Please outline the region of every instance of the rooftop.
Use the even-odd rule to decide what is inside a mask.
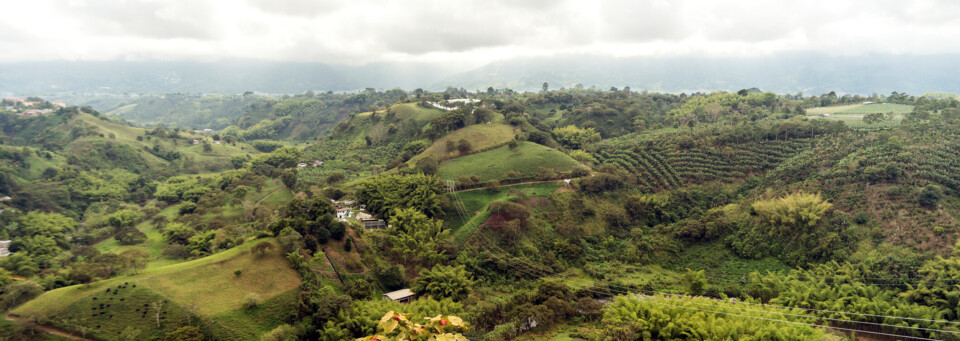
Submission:
[[[409,298],[416,294],[408,288],[399,290],[383,294],[383,297],[393,300],[398,300],[402,299]]]

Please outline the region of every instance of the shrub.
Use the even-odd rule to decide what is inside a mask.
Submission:
[[[197,208],[197,204],[192,202],[186,201],[188,202],[183,202],[179,207],[179,211],[180,215],[191,214],[189,213],[194,213]]]
[[[169,244],[161,250],[162,255],[168,258],[175,259],[184,259],[192,256],[188,247],[182,244]]]
[[[296,339],[299,335],[299,330],[293,326],[288,324],[284,324],[277,327],[261,337],[261,341],[283,341],[291,339]]]
[[[251,253],[258,257],[264,257],[267,253],[275,248],[275,245],[271,242],[267,241],[263,241],[251,247]]]
[[[258,294],[252,293],[248,293],[244,298],[243,303],[243,307],[246,309],[251,309],[256,307],[260,304],[261,300],[261,299]]]
[[[866,213],[861,211],[861,212],[856,213],[854,217],[854,222],[859,225],[861,225],[866,224],[869,220],[869,218]]]
[[[242,274],[242,269],[238,269],[234,271],[234,275],[237,276],[243,275]]]
[[[115,236],[115,239],[122,245],[131,245],[138,244],[142,243],[147,240],[147,236],[142,232],[136,228],[131,226],[121,228]]]

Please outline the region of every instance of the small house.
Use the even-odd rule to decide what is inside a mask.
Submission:
[[[821,114],[820,117],[825,117],[823,118],[830,117],[831,117],[831,114]]]
[[[341,221],[345,221],[346,219],[350,218],[351,214],[351,209],[349,208],[338,208],[336,214],[337,219]]]
[[[382,296],[387,299],[402,303],[406,303],[411,302],[415,295],[416,294],[407,288],[399,290],[383,294]]]
[[[874,102],[868,101],[866,102],[862,102],[863,105],[867,105],[874,104]]]
[[[307,166],[307,164],[305,163],[298,163],[297,168],[303,168]]]
[[[196,139],[195,138],[192,142],[193,145],[196,145],[200,143],[200,141]]]
[[[323,162],[318,160],[314,160],[316,161],[313,161],[312,165],[315,167],[322,166],[323,164]]]
[[[214,140],[214,144],[218,144],[218,145],[222,143],[221,140]]]

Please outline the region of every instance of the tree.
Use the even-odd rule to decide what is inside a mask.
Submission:
[[[294,171],[287,171],[289,172],[284,172],[281,177],[281,179],[283,183],[286,187],[293,190],[297,182],[297,173]]]
[[[881,122],[885,119],[885,115],[881,113],[872,113],[866,115],[862,117],[863,122],[869,125],[873,125],[872,124]]]
[[[16,253],[4,258],[2,261],[2,266],[6,269],[18,275],[28,277],[33,276],[39,269],[39,267],[33,259],[24,253]]]
[[[447,298],[451,298],[456,301],[464,300],[469,294],[472,286],[474,282],[466,271],[463,265],[455,267],[439,265],[439,264],[430,269],[421,270],[411,289],[419,295],[428,295],[432,296],[436,299]]]
[[[472,146],[470,142],[468,140],[464,139],[460,139],[457,145],[458,150],[460,154],[464,154],[468,153],[472,150]]]
[[[131,226],[127,226],[120,229],[114,237],[121,245],[130,245],[139,244],[147,240],[147,235],[135,227]]]
[[[807,230],[816,225],[832,207],[830,203],[823,200],[819,193],[813,194],[806,193],[801,191],[779,198],[754,202],[751,207],[763,221],[773,227],[772,231],[776,231],[782,234],[787,233],[793,235]]]
[[[439,168],[439,164],[437,160],[432,157],[424,157],[417,161],[416,168],[421,170],[424,174],[429,175],[436,175]]]
[[[572,149],[581,149],[581,147],[589,143],[600,141],[600,134],[592,128],[579,128],[573,125],[569,125],[561,128],[556,128],[551,131],[556,140],[565,146]]]
[[[249,155],[242,155],[238,154],[230,157],[230,162],[235,169],[239,169],[243,167],[244,163],[248,161],[249,159]]]
[[[937,207],[939,203],[939,200],[943,197],[943,193],[942,189],[938,186],[934,185],[927,185],[922,189],[918,195],[918,202],[921,206],[929,209],[933,209]]]
[[[121,261],[124,267],[128,268],[133,269],[135,274],[141,270],[146,267],[147,261],[149,259],[149,255],[137,248],[133,248],[124,251],[120,253],[120,257]]]
[[[389,220],[395,209],[411,208],[421,212],[430,217],[439,217],[443,211],[440,205],[440,199],[444,189],[438,178],[421,174],[412,174],[410,175],[393,175],[381,176],[362,182],[359,186],[358,198],[359,203],[366,205],[369,212],[378,217]]]
[[[269,253],[274,247],[274,244],[268,241],[263,241],[258,243],[251,248],[251,253],[258,257],[262,257]]]
[[[282,230],[277,239],[279,244],[280,244],[280,248],[283,253],[288,253],[295,252],[303,248],[303,240],[302,236],[291,228],[287,227]]]
[[[30,280],[25,280],[23,281],[17,281],[6,286],[0,296],[0,310],[6,311],[38,296],[43,293],[44,290],[42,286]]]
[[[547,82],[544,82],[542,85],[542,92],[548,92],[549,86]]]

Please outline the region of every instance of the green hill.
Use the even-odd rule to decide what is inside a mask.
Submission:
[[[139,274],[114,278],[85,285],[78,285],[51,290],[10,312],[16,316],[41,316],[55,326],[69,330],[80,331],[85,329],[88,335],[104,339],[115,339],[117,333],[128,327],[140,329],[145,338],[161,335],[201,318],[216,324],[219,319],[229,319],[231,328],[236,327],[235,331],[223,331],[225,338],[256,339],[262,332],[279,324],[278,316],[261,321],[259,314],[252,312],[250,316],[236,313],[243,308],[245,298],[252,294],[271,304],[292,304],[270,300],[295,288],[300,282],[300,278],[276,247],[262,257],[252,254],[249,248],[263,240],[256,240],[231,250],[193,261],[146,270]],[[155,319],[141,317],[145,309],[149,318],[153,302],[163,301],[162,315],[166,317],[157,329]],[[108,289],[116,291],[116,295],[106,293]],[[239,275],[234,274],[238,270],[243,272]]]
[[[427,149],[408,161],[409,164],[414,164],[422,158],[430,156],[442,160],[457,157],[459,153],[456,149],[448,151],[447,144],[449,142],[457,143],[461,140],[469,141],[472,150],[482,150],[506,144],[516,136],[515,128],[509,125],[503,124],[479,124],[466,127],[452,132],[437,140]]]
[[[571,171],[580,164],[565,154],[557,150],[534,143],[528,142],[521,142],[516,150],[512,150],[507,146],[476,154],[466,156],[446,161],[441,164],[438,174],[442,179],[457,179],[463,176],[477,175],[481,181],[500,180],[515,178],[532,178],[537,176],[541,168],[551,170],[558,173]]]

